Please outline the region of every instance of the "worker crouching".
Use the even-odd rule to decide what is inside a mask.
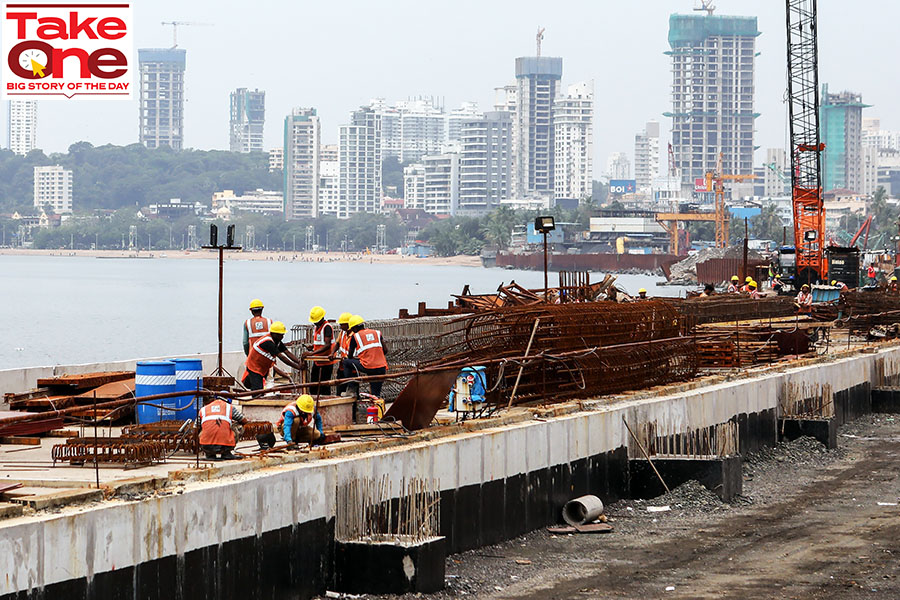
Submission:
[[[298,397],[296,401],[285,406],[282,412],[281,418],[275,426],[280,433],[290,449],[297,443],[307,443],[311,444],[321,440],[324,436],[322,419],[316,410],[315,400],[309,395],[305,394]]]
[[[236,442],[236,437],[234,429],[235,424],[242,424],[246,421],[239,409],[219,399],[211,400],[207,397],[205,405],[199,410],[200,426],[199,444],[207,459],[216,460],[218,455],[223,459],[228,460],[237,458],[233,453]]]

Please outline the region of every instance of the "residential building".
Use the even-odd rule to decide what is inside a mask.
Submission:
[[[337,216],[339,211],[339,163],[337,156],[331,157],[330,152],[330,146],[323,146],[322,149],[329,149],[328,159],[326,161],[324,152],[320,154],[319,169],[319,185],[318,189],[319,207],[319,215],[325,215],[323,214]]]
[[[715,170],[721,152],[723,173],[732,174],[753,174],[754,122],[758,115],[754,111],[755,40],[759,34],[756,17],[672,14],[670,18],[668,39],[671,49],[668,53],[672,59],[672,111],[664,114],[672,119],[671,141],[675,165],[684,181],[693,181]]]
[[[273,172],[277,170],[283,170],[284,164],[284,146],[268,150],[269,172]]]
[[[862,193],[865,187],[864,162],[862,151],[862,109],[870,106],[863,103],[861,95],[848,91],[833,94],[828,92],[828,84],[823,84],[820,97],[820,121],[821,141],[826,145],[822,157],[822,182],[824,191],[846,188],[854,192]]]
[[[459,152],[446,152],[441,154],[423,157],[425,194],[423,210],[433,215],[455,215],[457,211],[459,202]]]
[[[424,210],[425,204],[425,166],[422,164],[412,164],[404,167],[404,206],[406,209],[419,210]]]
[[[562,57],[520,57],[516,59],[516,79],[517,83],[514,131],[514,187],[516,197],[523,198],[527,196],[552,197],[554,193],[554,169],[555,147],[552,120],[553,103],[556,98],[562,75]]]
[[[319,154],[320,162],[330,161],[337,162],[339,159],[339,146],[336,144],[323,144],[320,148]]]
[[[863,147],[874,147],[881,151],[887,150],[894,151],[900,151],[900,131],[883,130],[880,126],[880,119],[863,117],[862,122],[862,143]]]
[[[8,104],[7,137],[7,148],[16,154],[25,155],[36,147],[37,111],[37,101],[31,100],[10,100]]]
[[[58,165],[53,166],[34,166],[33,197],[34,207],[41,209],[48,207],[56,214],[73,213],[73,171]]]
[[[870,195],[874,193],[878,186],[878,172],[881,160],[880,149],[871,147],[862,147],[862,177],[863,184],[860,192],[865,195]]]
[[[263,152],[263,139],[265,116],[265,92],[257,90],[250,91],[246,88],[239,88],[230,93],[230,150],[235,153]]]
[[[488,212],[499,206],[501,200],[508,198],[512,192],[512,115],[505,111],[493,111],[485,113],[482,117],[463,122],[460,135],[459,186],[459,199],[458,208],[460,213],[478,215]],[[411,207],[407,201],[407,208]]]
[[[339,204],[337,216],[345,219],[356,212],[376,212],[380,206],[382,182],[381,119],[379,113],[370,107],[362,107],[350,114],[350,123],[339,127]]]
[[[631,179],[631,166],[629,160],[624,152],[614,152],[609,155],[606,168],[606,177],[610,180],[626,180]]]
[[[518,86],[514,82],[513,84],[495,88],[495,94],[494,111],[505,111],[512,114],[516,111],[517,102]]]
[[[286,220],[318,217],[319,152],[321,133],[320,121],[315,108],[296,108],[285,118],[284,129],[284,213]]]
[[[381,143],[382,159],[389,157],[393,157],[400,160],[402,144],[402,136],[400,112],[396,107],[388,104],[384,98],[375,98],[370,101],[370,107],[378,113],[381,124]]]
[[[554,146],[553,171],[554,198],[570,198],[580,200],[591,198],[593,182],[593,127],[594,97],[593,82],[584,82],[569,86],[566,95],[556,99],[553,105],[552,116]]]
[[[478,106],[476,102],[463,102],[460,107],[452,110],[446,116],[446,139],[447,143],[454,143],[460,140],[463,123],[481,117],[482,113],[478,110]]]
[[[762,180],[763,184],[762,195],[769,198],[781,197],[786,195],[790,195],[791,189],[790,172],[787,167],[786,153],[783,148],[768,148],[766,151],[766,157],[762,172]]]
[[[283,193],[276,191],[267,191],[260,188],[254,191],[236,195],[233,190],[225,190],[213,193],[211,205],[213,213],[218,215],[221,209],[226,209],[232,214],[240,212],[269,215],[284,215],[284,202]]]
[[[184,134],[183,126],[184,114],[184,75],[186,60],[186,50],[177,48],[166,49],[138,49],[140,77],[140,117],[139,142],[150,148],[166,146],[178,151],[183,148]]]
[[[647,190],[652,186],[652,182],[659,176],[659,137],[660,127],[658,122],[652,121],[646,123],[644,130],[635,135],[634,162],[634,168],[637,190]]]
[[[370,107],[378,112],[381,120],[382,140],[382,158],[392,156],[403,162],[415,162],[427,154],[438,154],[446,139],[446,125],[447,117],[435,98],[420,97],[414,99],[397,102],[393,105],[387,105],[384,99],[379,98],[371,100]]]

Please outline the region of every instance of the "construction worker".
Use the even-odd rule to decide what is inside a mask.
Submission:
[[[811,313],[812,307],[812,295],[810,287],[808,284],[802,284],[801,290],[796,299],[796,303],[801,314],[807,314]]]
[[[739,293],[739,283],[740,281],[738,275],[733,275],[731,278],[731,282],[728,287],[727,290],[728,293]]]
[[[286,331],[284,323],[280,321],[274,321],[271,326],[267,335],[257,339],[251,346],[245,365],[245,373],[241,380],[243,385],[250,390],[259,390],[265,388],[265,378],[269,371],[275,364],[278,357],[290,367],[302,371],[304,367],[301,361],[289,351],[282,341]]]
[[[784,285],[781,279],[781,275],[778,273],[776,273],[773,282],[772,287],[774,291],[778,294],[780,294],[784,286]]]
[[[336,338],[332,324],[326,321],[325,317],[326,313],[325,309],[320,306],[314,306],[310,311],[309,320],[314,326],[314,336],[312,350],[301,355],[302,359],[312,360],[310,371],[310,382],[328,381],[332,378],[333,366],[337,361],[333,356],[336,348]],[[331,391],[330,385],[318,385],[310,389],[314,396],[324,395],[330,395]]]
[[[874,263],[870,263],[867,269],[867,276],[869,285],[875,285],[877,280],[877,272],[875,268]]]
[[[749,290],[749,294],[751,299],[756,299],[760,298],[760,294],[757,290],[758,285],[756,281],[752,281],[748,284]]]
[[[644,288],[640,288],[638,291],[638,299],[641,300],[646,300],[647,298],[647,290]]]
[[[241,424],[245,422],[245,418],[237,408],[218,398],[206,397],[203,406],[199,412],[200,426],[199,443],[208,460],[216,460],[218,454],[224,460],[236,459],[232,452],[236,444],[236,437],[233,428],[234,423]]]
[[[749,285],[752,280],[753,282],[753,278],[750,276],[746,276],[744,281],[744,285],[741,288],[741,292],[744,292],[749,293]]]
[[[350,312],[343,312],[339,317],[337,322],[339,326],[338,339],[333,356],[339,360],[337,372],[341,377],[343,373],[343,361],[347,356],[351,335],[349,332],[349,321],[352,316]],[[338,385],[337,391],[338,395],[342,394],[346,388],[346,384],[342,383]]]
[[[892,275],[889,281],[888,290],[889,292],[896,293],[900,290],[900,286],[898,286],[898,279],[896,275]]]
[[[281,418],[276,424],[276,428],[282,435],[289,448],[293,447],[298,442],[314,443],[324,437],[322,419],[320,415],[316,410],[316,403],[312,396],[305,394],[298,397],[295,402],[288,403],[283,409]]]
[[[831,286],[836,287],[838,287],[841,292],[846,291],[849,289],[847,285],[843,282],[839,282],[836,280],[832,280],[831,282]]]
[[[705,284],[705,286],[703,292],[698,296],[703,297],[709,297],[713,295],[714,295],[715,291],[714,286],[711,284]]]
[[[387,367],[386,355],[388,351],[380,331],[365,328],[364,319],[358,315],[353,315],[348,322],[351,338],[348,346],[347,357],[344,361],[344,367],[343,374],[345,378],[355,377],[361,375],[382,375],[386,373]],[[370,388],[372,395],[380,398],[383,382],[379,380],[370,382]],[[359,395],[359,383],[349,383],[345,395]]]
[[[267,334],[272,323],[271,319],[262,316],[264,305],[260,299],[253,299],[250,303],[249,307],[252,317],[245,321],[243,331],[243,348],[246,357],[249,353],[251,344],[261,337]]]

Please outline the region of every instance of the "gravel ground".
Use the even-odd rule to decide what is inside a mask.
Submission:
[[[838,450],[829,450],[812,438],[800,438],[745,457],[743,495],[728,505],[697,482],[690,481],[653,500],[622,500],[605,508],[613,533],[588,535],[553,535],[542,529],[507,542],[448,557],[446,590],[426,597],[441,600],[453,598],[655,598],[663,595],[667,598],[900,598],[899,568],[894,556],[900,553],[900,508],[877,503],[900,500],[900,484],[895,466],[900,456],[900,418],[872,414],[840,429]],[[838,555],[829,559],[806,556],[810,548]],[[402,596],[356,596],[364,599],[423,597],[413,594]],[[872,539],[853,538],[853,531],[865,528]],[[885,512],[895,517],[887,529],[880,524]],[[665,512],[649,512],[648,507],[669,506]],[[828,539],[839,530],[844,538]],[[751,575],[740,572],[749,563]],[[850,519],[860,520],[855,530]],[[772,573],[756,573],[763,567]]]

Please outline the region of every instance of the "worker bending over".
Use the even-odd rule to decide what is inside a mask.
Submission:
[[[843,282],[840,282],[836,280],[832,280],[831,282],[831,286],[836,287],[838,287],[841,292],[846,291],[849,289],[847,285]]]
[[[738,276],[734,275],[731,278],[731,282],[728,287],[727,290],[728,293],[739,293],[739,280]]]
[[[243,385],[250,390],[262,390],[265,386],[265,378],[269,371],[275,364],[278,357],[290,367],[302,371],[303,366],[300,360],[289,351],[282,341],[286,331],[284,323],[277,321],[272,323],[268,334],[258,339],[251,345],[245,366],[245,373],[241,380]]]
[[[349,330],[351,337],[347,352],[348,357],[344,361],[344,367],[343,374],[345,378],[355,377],[361,375],[384,375],[387,370],[386,354],[388,351],[380,331],[366,328],[362,316],[354,315],[348,322]],[[382,380],[370,381],[370,388],[372,395],[380,398],[383,382]],[[359,386],[358,382],[348,383],[345,395],[358,396]]]
[[[249,353],[251,344],[268,333],[272,323],[271,319],[262,316],[264,305],[260,299],[253,299],[250,303],[249,307],[252,317],[245,321],[243,331],[243,349],[246,357]]]
[[[236,437],[233,427],[234,423],[243,424],[245,419],[241,412],[234,406],[220,399],[213,399],[207,396],[204,406],[199,410],[200,428],[199,443],[207,459],[216,460],[219,454],[223,460],[236,459],[232,452],[236,444]]]
[[[313,443],[324,437],[322,419],[317,411],[315,401],[312,396],[305,394],[298,397],[295,402],[291,402],[283,408],[281,418],[276,425],[276,429],[281,432],[283,438],[289,448],[298,442]]]
[[[340,377],[343,373],[343,367],[344,361],[347,357],[348,350],[351,337],[349,330],[349,321],[352,316],[350,312],[344,312],[339,317],[337,322],[339,326],[338,339],[333,355],[339,360],[337,371]],[[340,396],[347,388],[345,383],[338,384],[337,392]]]
[[[314,336],[312,350],[301,355],[302,359],[311,360],[310,377],[310,382],[317,382],[328,381],[332,378],[333,366],[337,361],[334,357],[336,338],[332,324],[326,321],[325,317],[326,313],[325,309],[320,306],[314,306],[310,311],[309,320],[314,326]],[[311,388],[311,393],[316,396],[323,395],[330,395],[331,389],[330,385],[320,385]]]
[[[801,290],[796,299],[796,303],[801,314],[810,314],[812,309],[812,293],[808,284],[802,284]]]

